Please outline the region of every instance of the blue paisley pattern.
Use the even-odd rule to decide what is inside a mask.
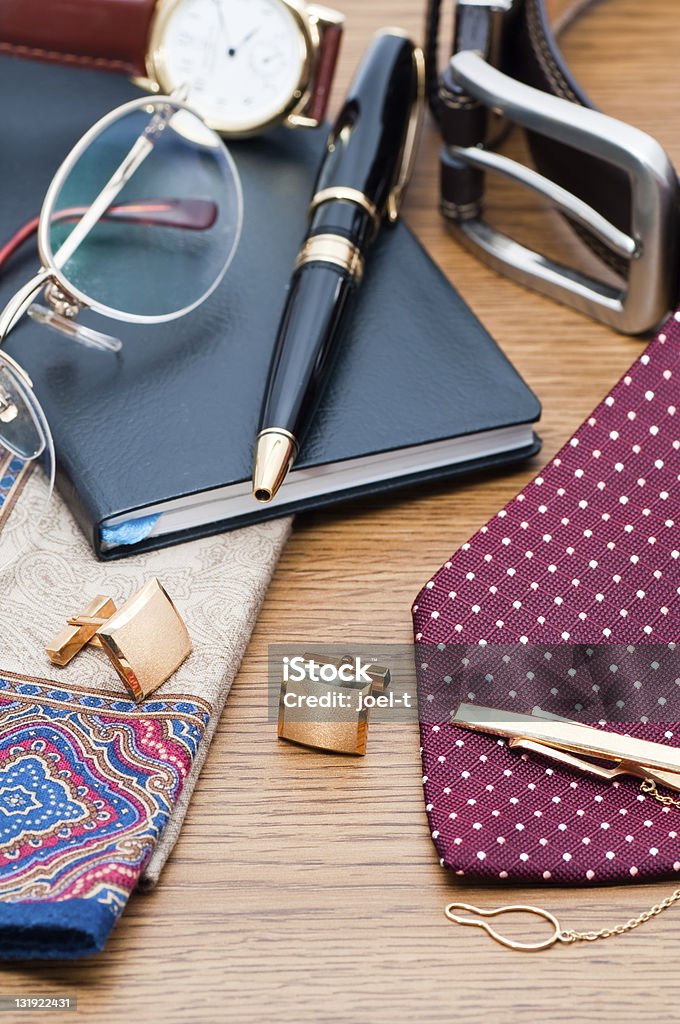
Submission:
[[[210,715],[210,705],[195,698],[176,697],[146,702],[141,708],[121,696],[65,687],[7,673],[0,675],[0,952],[2,948],[2,906],[20,904],[29,916],[41,915],[36,906],[66,901],[93,902],[108,910],[109,930],[125,904],[168,819],[192,765]]]

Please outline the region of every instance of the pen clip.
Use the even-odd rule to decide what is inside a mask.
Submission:
[[[413,58],[416,76],[416,93],[413,100],[409,121],[404,141],[399,168],[395,183],[387,201],[386,212],[389,224],[394,224],[398,221],[406,189],[412,176],[416,158],[423,120],[425,93],[425,59],[421,47],[414,47]]]

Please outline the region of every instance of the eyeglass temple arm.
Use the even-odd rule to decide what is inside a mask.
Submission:
[[[169,103],[154,114],[114,173],[53,258],[56,266],[59,270],[67,263],[95,226],[113,204],[119,194],[152,152],[156,143],[167,127],[176,112]]]
[[[44,268],[15,294],[0,314],[0,346],[16,322],[28,309],[41,288],[50,280],[51,272]],[[17,369],[21,370],[21,374],[24,379],[28,380],[26,373],[14,364]],[[8,358],[4,352],[2,358]]]
[[[217,205],[210,200],[192,199],[172,199],[168,200],[151,200],[112,207],[103,215],[102,220],[112,220],[154,226],[163,226],[180,229],[201,231],[210,229],[216,222],[218,211]],[[14,254],[39,228],[40,217],[35,217],[20,228],[8,242],[0,248],[0,271]],[[81,217],[89,207],[75,207],[57,212],[52,219],[51,224],[66,222]]]

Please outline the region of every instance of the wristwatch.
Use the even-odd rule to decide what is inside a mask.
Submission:
[[[441,156],[441,208],[459,240],[495,269],[563,303],[569,305],[627,334],[648,333],[678,306],[679,187],[677,174],[661,145],[649,135],[596,109],[567,67],[552,29],[546,0],[458,0],[452,60],[439,76],[437,53],[442,0],[429,0],[427,30],[428,98],[444,140]],[[485,177],[497,171],[548,199],[561,212],[568,224],[611,273],[600,279],[552,260],[494,229],[484,217]],[[494,150],[491,135],[499,114],[507,125],[519,125],[526,133],[534,168],[526,167]],[[593,2],[579,0],[565,18],[583,14]]]
[[[116,71],[127,74],[150,91],[167,93],[184,86],[189,101],[210,127],[229,137],[256,134],[282,122],[291,127],[317,127],[323,120],[337,63],[344,18],[336,11],[299,0],[49,0],[0,0],[0,53]]]

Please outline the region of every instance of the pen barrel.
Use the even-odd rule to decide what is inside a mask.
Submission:
[[[277,494],[294,460],[321,398],[351,296],[363,273],[364,255],[386,213],[391,221],[397,218],[399,200],[408,179],[417,133],[422,63],[418,49],[401,33],[389,31],[377,35],[362,63],[329,139],[310,208],[310,226],[296,265],[279,328],[263,404],[254,461],[253,493],[256,500],[268,502]]]
[[[367,248],[377,231],[378,221],[377,215],[372,215],[355,202],[344,200],[329,200],[315,210],[310,221],[309,237],[329,233],[345,237],[363,251]]]
[[[316,185],[316,196],[325,195],[329,199],[314,209],[310,232],[333,231],[341,233],[360,246],[364,245],[381,219],[402,170],[407,140],[419,94],[419,76],[414,44],[405,36],[394,31],[385,31],[375,37],[352,83],[346,100],[329,137],[327,151]],[[350,199],[333,199],[334,192],[341,196],[353,193],[359,198],[359,203]],[[365,208],[361,206],[361,197],[365,198]]]
[[[312,262],[299,268],[293,276],[280,326],[262,410],[261,427],[284,429],[298,439],[303,436],[316,411],[336,348],[335,341],[355,286],[355,280],[349,272],[328,264]]]

